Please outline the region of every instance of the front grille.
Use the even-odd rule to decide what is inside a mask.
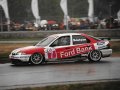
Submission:
[[[17,55],[17,53],[12,53],[12,55]]]

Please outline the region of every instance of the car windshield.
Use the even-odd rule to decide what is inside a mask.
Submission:
[[[50,44],[53,40],[55,40],[56,37],[50,36],[42,40],[37,44],[34,46],[46,46]]]

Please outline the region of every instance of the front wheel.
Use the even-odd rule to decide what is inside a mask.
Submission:
[[[89,61],[96,62],[100,61],[102,56],[102,53],[98,50],[94,50],[90,52],[88,56]]]
[[[44,59],[43,55],[38,53],[33,54],[30,58],[30,62],[33,64],[37,65],[42,63]]]

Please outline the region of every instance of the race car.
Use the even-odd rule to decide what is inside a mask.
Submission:
[[[23,63],[34,64],[36,65],[41,64],[45,62],[54,61],[61,61],[68,60],[70,59],[74,61],[75,59],[73,58],[80,58],[77,60],[81,60],[83,57],[88,60],[93,62],[97,62],[101,60],[101,58],[108,57],[112,54],[112,49],[110,47],[110,42],[107,40],[102,40],[98,38],[94,37],[93,36],[82,33],[64,33],[62,34],[57,34],[51,35],[46,38],[45,38],[39,42],[35,45],[33,46],[29,46],[21,48],[20,48],[13,50],[9,56],[10,61],[11,59],[12,64],[19,64]]]

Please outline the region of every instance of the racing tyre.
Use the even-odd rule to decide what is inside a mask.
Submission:
[[[42,64],[42,63],[44,59],[43,55],[38,53],[36,53],[32,55],[30,59],[30,63],[32,64],[39,65],[37,64]]]
[[[96,62],[100,61],[102,56],[102,53],[98,50],[94,50],[90,52],[88,56],[89,61]]]

